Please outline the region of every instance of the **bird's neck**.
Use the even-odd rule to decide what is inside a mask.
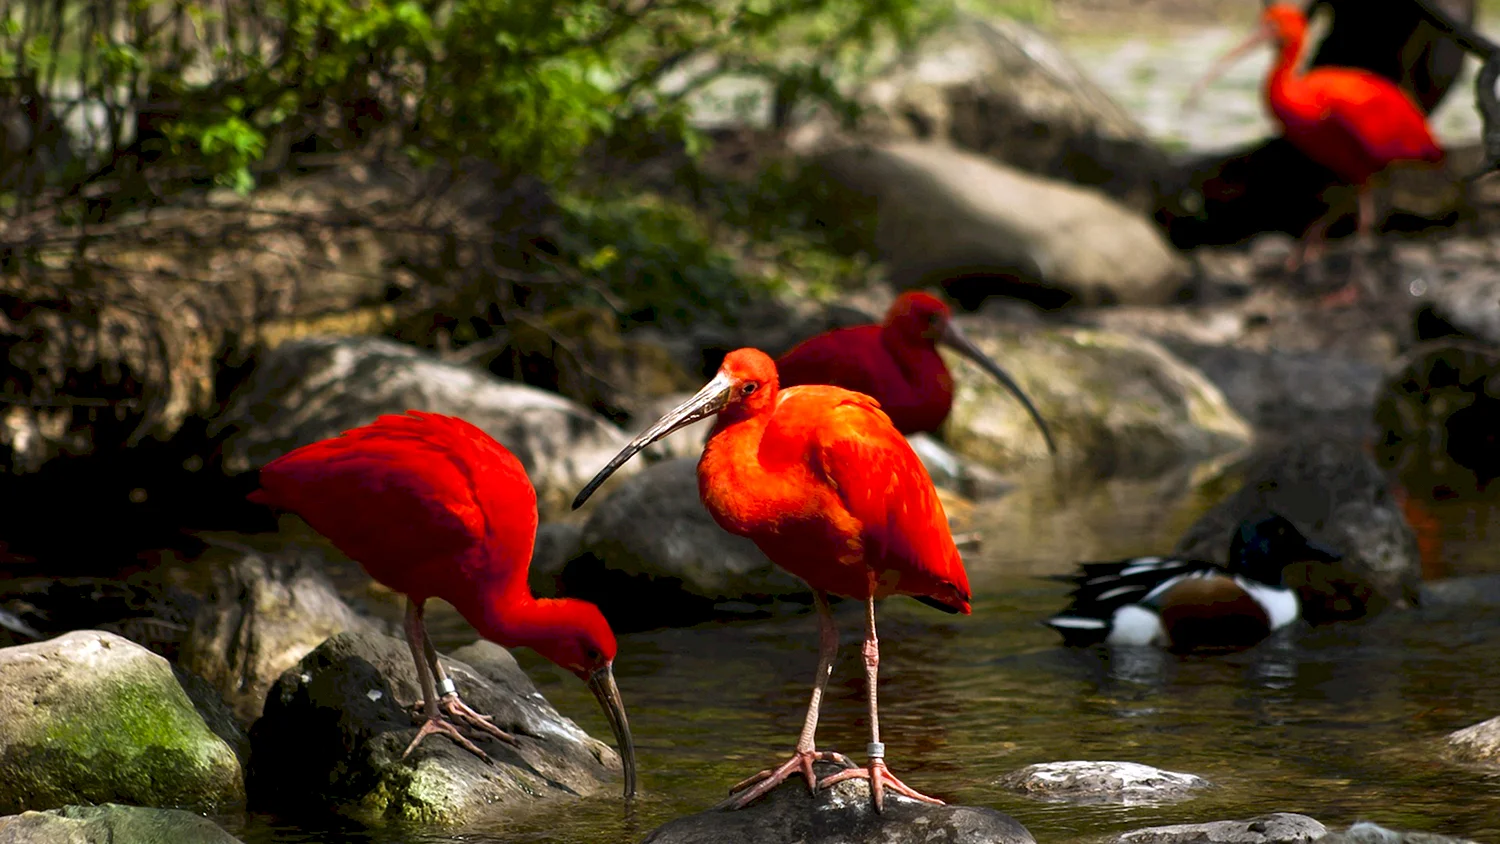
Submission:
[[[700,459],[698,474],[700,498],[716,522],[727,531],[739,535],[746,535],[752,525],[767,514],[750,508],[764,509],[780,485],[763,464],[763,443],[770,420],[770,412],[731,421],[721,418]],[[757,493],[751,496],[743,494],[749,489]]]
[[[1305,43],[1305,36],[1295,35],[1281,41],[1275,61],[1267,80],[1266,94],[1273,110],[1277,109],[1278,102],[1283,102],[1294,95],[1302,76],[1299,67]]]
[[[524,647],[536,649],[535,644],[544,640],[553,620],[550,604],[555,602],[535,598],[524,581],[509,581],[497,580],[477,587],[454,602],[456,608],[481,636],[507,648]]]
[[[953,393],[953,378],[933,341],[919,337],[915,338],[889,330],[882,333],[882,343],[895,364],[903,382],[901,391],[888,390],[881,408],[895,419],[900,416],[899,426],[903,431],[934,430],[941,425],[951,408]]]

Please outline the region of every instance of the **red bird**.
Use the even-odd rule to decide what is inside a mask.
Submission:
[[[747,348],[730,353],[713,379],[700,392],[658,420],[611,460],[579,494],[572,505],[577,508],[617,469],[641,449],[683,427],[716,413],[718,417],[698,466],[700,497],[718,524],[731,533],[750,538],[776,564],[806,581],[814,591],[821,632],[820,661],[804,726],[791,759],[736,786],[730,805],[743,807],[800,770],[812,790],[854,776],[870,780],[876,810],[880,810],[884,787],[915,799],[941,803],[902,784],[885,766],[876,707],[877,644],[874,600],[895,594],[909,595],[951,613],[970,613],[970,592],[964,567],[950,534],[944,510],[922,463],[873,398],[833,386],[801,386],[779,390],[776,364],[761,351]],[[828,592],[867,602],[864,648],[871,733],[867,768],[850,768],[817,783],[813,761],[847,761],[839,754],[815,750],[814,737],[821,701],[837,648],[837,636],[827,600]]]
[[[1305,45],[1308,22],[1303,12],[1291,4],[1275,3],[1265,9],[1259,30],[1223,57],[1196,87],[1200,89],[1253,47],[1268,41],[1276,42],[1279,53],[1266,82],[1265,94],[1270,111],[1282,126],[1285,138],[1311,159],[1329,169],[1358,192],[1358,232],[1363,236],[1374,232],[1375,212],[1370,182],[1374,176],[1396,161],[1442,162],[1445,154],[1433,137],[1424,113],[1406,92],[1386,78],[1359,68],[1319,67],[1303,73],[1297,68]],[[1294,252],[1287,265],[1293,269],[1321,247],[1323,235],[1335,215],[1331,212],[1309,226],[1300,253]]]
[[[1051,452],[1057,452],[1050,432],[1037,410],[1015,381],[960,332],[946,303],[926,293],[913,291],[902,294],[892,305],[883,324],[838,329],[809,338],[783,355],[776,363],[782,386],[823,384],[841,387],[874,397],[900,433],[936,432],[951,411],[954,386],[952,377],[937,349],[939,342],[976,362],[1018,398],[1039,428]]]
[[[462,419],[410,410],[406,415],[384,415],[373,423],[291,451],[264,466],[251,500],[296,513],[379,582],[408,597],[405,631],[423,693],[426,721],[403,755],[409,754],[426,736],[440,732],[487,761],[489,757],[461,733],[444,715],[508,741],[516,740],[462,702],[427,633],[423,616],[425,600],[435,597],[449,601],[481,635],[506,647],[527,646],[582,678],[601,703],[615,735],[624,764],[626,798],[636,791],[633,741],[611,666],[618,650],[615,635],[595,605],[574,599],[534,599],[526,580],[538,523],[535,490],[518,458],[480,429]]]

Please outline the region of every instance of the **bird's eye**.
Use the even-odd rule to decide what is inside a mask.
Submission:
[[[747,396],[751,395],[756,391],[758,384],[753,382],[747,383],[742,387],[742,395]]]

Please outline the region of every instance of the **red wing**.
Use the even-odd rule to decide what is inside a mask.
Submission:
[[[395,564],[408,565],[424,560],[461,553],[484,541],[488,530],[463,453],[454,451],[454,436],[465,433],[448,425],[447,417],[419,416],[384,416],[367,426],[295,450],[262,467],[260,501],[295,512],[349,556],[367,565]]]
[[[1325,103],[1330,117],[1359,142],[1369,156],[1376,161],[1417,160],[1436,162],[1443,160],[1443,152],[1433,138],[1425,117],[1417,105],[1397,87],[1383,78],[1367,72],[1344,72],[1332,76],[1325,74],[1309,74],[1309,79],[1323,81]]]
[[[880,326],[868,325],[832,331],[809,338],[786,353],[777,361],[778,379],[782,387],[801,385],[831,385],[869,395],[878,395],[881,387],[873,375],[878,369],[878,362],[871,359],[880,352]]]
[[[821,416],[814,448],[815,469],[831,482],[849,513],[862,524],[866,558],[878,568],[894,569],[903,575],[899,590],[929,596],[962,612],[969,612],[970,589],[962,562],[954,543],[940,500],[921,461],[874,401],[861,394],[847,393]]]

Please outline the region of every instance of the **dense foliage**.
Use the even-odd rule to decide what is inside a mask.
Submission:
[[[585,150],[602,137],[649,131],[691,143],[684,115],[684,98],[726,73],[768,78],[783,105],[809,95],[838,101],[834,80],[839,71],[868,57],[873,42],[908,35],[919,18],[916,0],[506,0],[57,0],[5,0],[0,18],[0,97],[44,124],[88,125],[91,137],[75,139],[71,168],[53,168],[49,181],[67,184],[129,159],[164,170],[187,168],[248,191],[258,168],[276,168],[285,150],[338,150],[374,144],[397,148],[423,161],[473,157],[554,183],[576,172]],[[45,130],[28,145],[33,153],[45,145]],[[3,190],[25,190],[13,174]]]

